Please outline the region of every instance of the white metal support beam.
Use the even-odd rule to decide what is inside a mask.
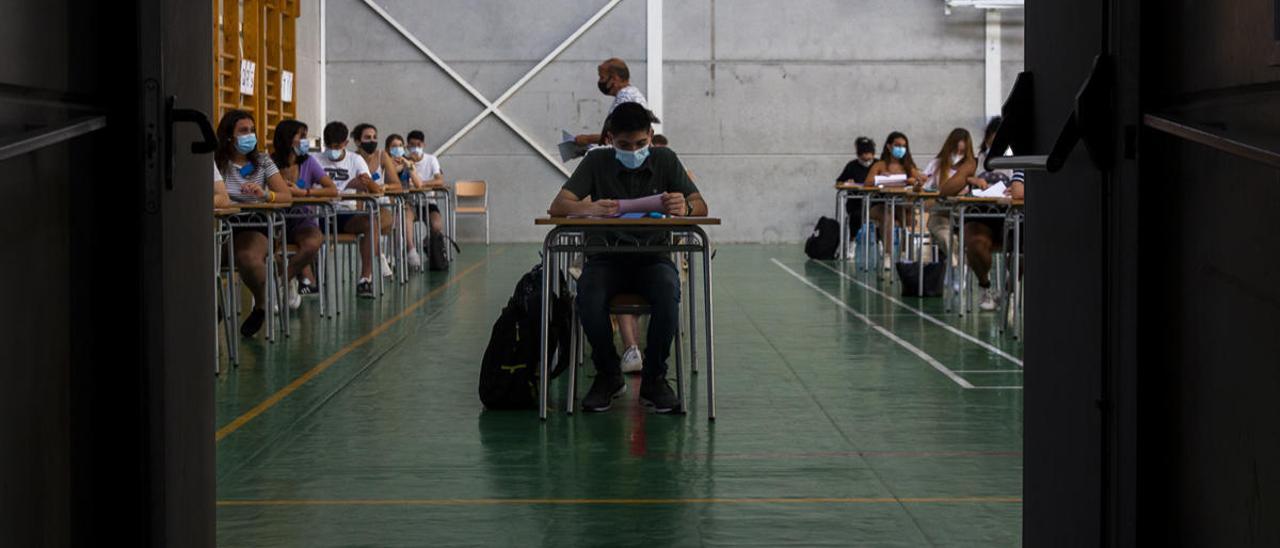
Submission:
[[[651,111],[660,119],[664,119],[663,100],[663,62],[664,58],[663,47],[663,0],[648,0],[647,7],[647,49],[646,58],[648,92],[646,98]],[[655,124],[654,130],[657,134],[662,132],[661,124]]]
[[[610,11],[619,4],[622,0],[612,0],[598,11],[572,34],[564,40],[527,73],[494,101],[490,101],[486,98],[437,55],[414,36],[373,0],[363,0],[366,4],[412,44],[451,77],[486,108],[454,135],[437,148],[435,154],[440,155],[453,145],[475,127],[488,115],[492,114],[500,120],[559,171],[567,177],[572,174],[558,159],[548,153],[506,115],[499,107]]]
[[[1001,23],[1002,17],[1000,11],[988,8],[985,12],[986,23],[985,64],[985,112],[988,119],[1000,114],[1003,100],[1002,69],[1002,50]]]

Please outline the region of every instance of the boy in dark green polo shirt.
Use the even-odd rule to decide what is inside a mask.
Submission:
[[[578,282],[578,308],[583,330],[592,348],[592,360],[598,373],[582,405],[586,411],[604,411],[610,408],[612,399],[626,392],[607,307],[614,296],[621,293],[638,294],[651,306],[640,397],[642,403],[660,414],[672,411],[678,402],[666,378],[666,363],[679,321],[680,280],[677,270],[666,253],[602,254],[589,255]],[[674,151],[668,148],[650,148],[652,113],[637,103],[623,103],[615,109],[607,122],[613,147],[597,148],[588,153],[547,210],[554,216],[582,215],[607,216],[618,213],[618,200],[662,194],[663,213],[672,216],[707,216],[707,206]]]

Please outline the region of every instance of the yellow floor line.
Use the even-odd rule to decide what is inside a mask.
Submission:
[[[549,499],[541,498],[519,499],[494,498],[488,499],[361,499],[343,500],[339,499],[259,500],[218,500],[217,507],[347,506],[482,506],[505,505],[686,505],[709,504],[928,504],[1005,503],[1022,504],[1022,497],[874,497],[828,498],[676,498],[654,499]]]
[[[305,384],[323,372],[347,354],[376,338],[396,323],[407,317],[424,304],[444,291],[444,290],[486,263],[491,258],[504,252],[506,248],[501,248],[486,258],[462,271],[392,318],[381,324],[368,333],[353,341],[309,370],[289,384],[217,431],[215,441],[220,441],[254,419]]]

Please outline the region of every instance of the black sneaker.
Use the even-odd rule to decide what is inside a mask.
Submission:
[[[582,406],[585,411],[600,412],[608,410],[613,399],[625,393],[627,388],[625,381],[621,375],[615,375],[597,374],[586,396],[582,402]]]
[[[240,333],[245,337],[253,337],[261,328],[264,322],[265,316],[265,310],[255,308],[246,318],[240,327]]]
[[[375,296],[371,281],[367,280],[360,280],[357,285],[357,293],[360,298],[373,299]]]
[[[311,296],[315,296],[319,294],[318,288],[317,288],[308,280],[304,279],[299,288],[298,293],[304,297]]]
[[[676,410],[679,406],[679,402],[672,388],[666,378],[643,378],[640,393],[640,400],[641,404],[657,413],[669,413]]]

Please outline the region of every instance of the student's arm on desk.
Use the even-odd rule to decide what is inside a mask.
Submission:
[[[1014,181],[1006,192],[1006,194],[1016,200],[1024,200],[1024,183],[1020,181]]]
[[[977,166],[976,161],[966,161],[960,165],[956,171],[955,175],[943,181],[939,185],[939,191],[942,196],[949,197],[958,195],[965,187],[968,183],[968,179],[974,176]]]
[[[607,200],[589,201],[580,198],[568,190],[562,188],[547,211],[549,215],[558,217],[569,216],[609,216],[618,214],[618,202],[614,200]]]
[[[224,208],[228,208],[233,206],[233,202],[230,198],[224,181],[220,180],[216,180],[214,183],[214,195],[213,204],[215,209]]]
[[[273,194],[268,195],[274,198],[270,200],[271,203],[286,204],[292,203],[292,193],[290,189],[291,185],[287,184],[282,176],[278,171],[268,178],[266,182]]]
[[[319,188],[314,187],[310,187],[310,192],[309,196],[314,197],[337,197],[339,193],[333,180],[326,174],[318,179]]]
[[[700,193],[692,193],[687,198],[682,194],[678,192],[668,192],[663,195],[662,201],[667,214],[674,217],[682,217],[686,216],[697,217],[706,217],[708,208]]]

